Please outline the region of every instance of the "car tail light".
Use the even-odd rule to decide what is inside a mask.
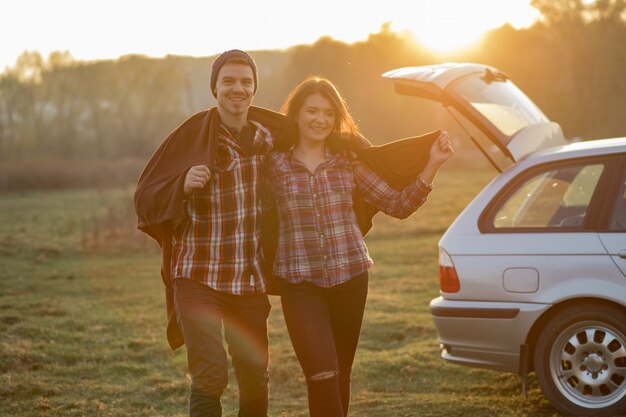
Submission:
[[[449,255],[442,249],[440,247],[439,252],[439,274],[440,290],[443,292],[454,293],[460,291],[460,285],[456,270]]]

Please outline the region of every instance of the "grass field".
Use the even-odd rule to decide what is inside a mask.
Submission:
[[[158,271],[159,255],[154,244],[134,230],[134,219],[130,199],[133,187],[95,190],[15,193],[0,195],[0,416],[186,416],[189,380],[184,349],[172,352],[166,344],[163,290]],[[475,171],[443,171],[428,204],[408,220],[399,221],[378,215],[367,242],[376,265],[371,271],[370,294],[354,371],[351,415],[379,417],[423,416],[556,416],[531,375],[528,399],[521,397],[519,376],[450,365],[440,359],[435,330],[428,311],[428,301],[438,295],[437,270],[437,241],[451,220],[494,175],[493,170]],[[270,416],[307,416],[305,384],[286,332],[278,297],[271,297],[273,307],[270,317],[270,357],[271,389]],[[232,375],[224,400],[225,416],[236,416],[237,389]]]

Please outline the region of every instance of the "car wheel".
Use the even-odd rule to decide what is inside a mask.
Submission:
[[[598,304],[585,303],[562,310],[549,319],[541,331],[535,347],[534,362],[537,379],[544,394],[555,408],[566,414],[592,416],[612,416],[626,412],[626,313],[619,309]]]

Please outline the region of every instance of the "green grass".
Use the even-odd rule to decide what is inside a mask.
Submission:
[[[164,337],[165,316],[163,290],[158,271],[160,261],[156,245],[135,231],[131,202],[132,188],[76,191],[12,193],[0,195],[0,416],[185,416],[189,381],[184,348],[172,353]],[[520,379],[513,375],[451,365],[440,359],[435,330],[428,311],[428,301],[438,295],[436,263],[438,238],[458,213],[493,176],[493,171],[442,172],[428,204],[408,220],[400,221],[378,215],[367,242],[376,264],[371,271],[370,294],[353,376],[351,415],[384,417],[421,416],[556,416],[531,376],[528,399],[520,396]],[[307,416],[306,393],[303,376],[289,342],[278,298],[271,296],[270,334],[271,416]],[[236,416],[237,387],[231,372],[231,382],[224,398],[225,416]]]

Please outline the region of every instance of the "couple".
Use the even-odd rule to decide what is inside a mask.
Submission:
[[[168,340],[173,349],[186,344],[189,371],[192,379],[189,408],[190,416],[221,416],[221,396],[228,382],[228,362],[222,339],[222,328],[239,387],[239,417],[267,416],[269,378],[267,320],[270,308],[267,295],[269,274],[279,279],[283,311],[291,341],[306,378],[310,416],[347,416],[350,396],[350,375],[360,331],[368,287],[367,269],[372,266],[353,208],[357,198],[392,216],[406,218],[425,202],[438,168],[454,153],[445,132],[431,146],[429,160],[422,172],[399,192],[386,183],[373,170],[354,160],[354,153],[368,142],[360,136],[343,98],[328,80],[309,77],[291,92],[280,114],[250,105],[259,85],[255,61],[245,51],[231,50],[219,55],[212,65],[211,88],[218,106],[196,114],[172,132],[155,153],[141,175],[134,195],[139,227],[159,242],[163,254],[161,273],[166,289],[168,316]],[[279,217],[278,238],[275,261],[267,273],[261,242],[261,229],[270,205]]]

